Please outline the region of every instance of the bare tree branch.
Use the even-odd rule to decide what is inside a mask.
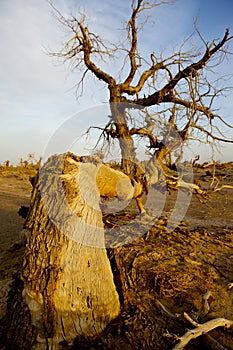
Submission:
[[[56,14],[58,21],[67,28],[69,28],[73,34],[71,38],[66,43],[60,52],[50,54],[53,56],[64,58],[65,60],[69,60],[74,59],[76,69],[83,62],[88,70],[94,74],[97,78],[103,81],[109,85],[114,85],[116,84],[115,80],[112,76],[105,72],[96,65],[91,58],[92,53],[98,53],[99,57],[103,54],[108,55],[110,54],[110,49],[104,45],[103,41],[95,34],[90,32],[88,28],[85,24],[85,15],[80,15],[80,20],[73,16],[69,19],[66,19],[55,7],[50,0],[50,4]],[[105,49],[102,51],[101,46]]]
[[[217,45],[213,44],[215,48],[211,49],[212,44],[209,45],[201,59],[194,63],[193,63],[177,73],[163,88],[159,90],[145,98],[138,99],[137,104],[144,106],[149,106],[163,102],[172,102],[173,96],[172,90],[173,90],[180,80],[195,74],[195,73],[203,68],[209,60],[229,39],[229,29],[226,29],[225,35],[221,41]]]

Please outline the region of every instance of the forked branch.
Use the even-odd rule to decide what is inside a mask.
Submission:
[[[189,340],[195,339],[200,336],[207,333],[212,330],[218,327],[220,327],[229,328],[233,326],[233,321],[222,318],[215,318],[217,319],[210,320],[203,324],[196,324],[196,328],[192,329],[188,331],[181,337],[179,343],[172,349],[175,350],[183,350],[186,345],[191,341]]]
[[[143,106],[150,106],[158,104],[164,102],[175,102],[174,97],[173,90],[176,86],[181,80],[194,75],[199,71],[203,69],[212,56],[213,56],[232,38],[229,35],[229,29],[226,29],[224,37],[222,39],[218,44],[211,44],[207,47],[205,52],[203,56],[197,61],[180,70],[164,87],[145,98],[140,98],[137,100],[137,104]],[[195,104],[191,104],[187,107],[196,109],[197,106]],[[182,102],[182,100],[177,100],[177,104]],[[211,49],[211,45],[215,46]],[[186,103],[184,100],[182,104]]]

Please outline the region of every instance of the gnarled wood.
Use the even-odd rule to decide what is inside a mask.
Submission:
[[[94,336],[102,332],[108,323],[118,315],[120,306],[109,261],[104,246],[104,231],[101,212],[99,206],[99,195],[96,184],[96,176],[99,166],[91,163],[82,163],[72,154],[52,156],[41,170],[37,177],[32,194],[29,214],[25,225],[28,242],[26,248],[21,278],[24,282],[23,291],[24,307],[28,307],[30,314],[29,322],[34,328],[35,344],[24,344],[22,340],[13,346],[22,349],[58,349],[61,341],[72,343],[75,338],[81,336]],[[10,349],[10,339],[8,339],[8,346]],[[23,318],[20,322],[24,322]]]

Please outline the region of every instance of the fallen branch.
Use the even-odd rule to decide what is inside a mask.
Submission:
[[[193,326],[198,327],[200,326],[200,324],[194,320],[193,320],[185,311],[183,315],[185,319],[193,325]]]
[[[202,334],[202,340],[209,350],[226,350],[219,342],[209,335],[207,334]],[[204,294],[203,299],[203,305],[201,311],[200,310],[198,314],[202,314],[203,316],[207,314],[209,310],[208,298],[211,296],[211,292],[209,291],[208,291]],[[194,320],[186,313],[184,313],[184,318],[192,324],[193,326],[198,327],[200,326],[200,324]]]
[[[208,321],[207,322],[203,324],[199,324],[193,320],[191,318],[189,315],[189,321],[192,320],[197,327],[187,332],[180,338],[180,343],[176,344],[173,350],[182,350],[188,344],[190,340],[195,339],[200,336],[207,333],[212,330],[216,328],[221,326],[225,328],[229,328],[233,326],[233,321],[222,318],[218,318]]]
[[[213,192],[221,191],[223,189],[233,189],[233,186],[231,185],[223,185],[219,187],[214,189]]]
[[[189,190],[194,190],[204,198],[207,198],[207,194],[206,191],[201,189],[197,184],[191,183],[186,182],[181,179],[178,179],[177,182],[177,187],[180,187],[185,188]]]

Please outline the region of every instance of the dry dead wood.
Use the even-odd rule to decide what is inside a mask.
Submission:
[[[114,281],[110,264],[105,247],[104,230],[101,212],[99,206],[100,197],[96,182],[96,178],[99,166],[93,163],[80,162],[76,155],[68,154],[51,156],[40,171],[36,179],[32,193],[29,212],[24,227],[26,231],[27,243],[25,250],[21,274],[22,288],[11,311],[9,328],[4,341],[7,349],[41,350],[50,349],[60,349],[59,343],[64,341],[68,344],[72,344],[75,338],[80,336],[89,337],[100,334],[113,318],[118,316],[120,309],[120,304]]]
[[[201,318],[205,317],[208,313],[210,308],[208,300],[212,294],[211,291],[207,291],[203,296],[202,301],[202,308],[197,312],[196,316],[197,318]]]
[[[203,169],[207,168],[211,166],[215,166],[216,163],[214,162],[210,162],[206,164],[203,164],[202,167]]]
[[[199,194],[205,198],[206,198],[206,191],[201,189],[197,184],[191,183],[186,182],[181,179],[178,179],[177,183],[177,187],[187,188],[187,189],[196,191]]]
[[[168,187],[175,189],[181,188],[187,190],[191,192],[195,191],[198,194],[202,196],[202,197],[206,199],[207,197],[207,193],[206,191],[201,189],[201,187],[194,183],[185,182],[185,181],[180,178],[171,177],[169,177],[174,179],[174,181],[170,181],[168,178],[166,181],[168,185]]]
[[[233,326],[233,321],[222,318],[218,318],[208,321],[204,324],[200,324],[194,321],[189,315],[185,313],[185,318],[194,325],[197,327],[193,329],[186,332],[180,339],[179,343],[174,346],[173,350],[181,350],[191,341],[189,340],[195,339],[200,336],[207,333],[212,330],[218,327],[220,327],[229,328]]]
[[[233,186],[231,185],[222,185],[219,187],[214,189],[213,192],[222,191],[220,190],[227,189],[233,189]]]
[[[202,336],[202,340],[205,344],[210,350],[225,350],[225,348],[217,341],[209,335],[207,333],[212,330],[218,327],[222,326],[225,328],[229,328],[233,326],[233,321],[222,318],[218,318],[205,322],[207,323],[201,324],[195,320],[188,314],[185,311],[183,315],[188,322],[192,324],[195,328],[186,332],[180,339],[179,343],[172,349],[175,350],[180,350],[184,348],[192,339],[196,339],[197,337]],[[210,306],[208,300],[212,294],[211,291],[207,291],[203,296],[202,305],[201,309],[195,314],[195,319],[206,316],[208,314]]]

